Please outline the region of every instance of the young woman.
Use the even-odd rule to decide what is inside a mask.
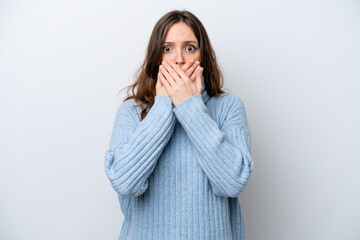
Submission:
[[[251,156],[251,138],[244,105],[241,99],[232,93],[227,93],[222,90],[222,75],[205,29],[200,20],[189,11],[171,11],[164,15],[156,24],[151,35],[147,50],[147,55],[136,80],[132,87],[132,96],[128,96],[118,108],[109,147],[105,155],[105,170],[113,188],[117,193],[124,219],[119,239],[159,240],[176,239],[216,240],[245,239],[245,221],[238,196],[244,189],[253,171],[253,162]]]

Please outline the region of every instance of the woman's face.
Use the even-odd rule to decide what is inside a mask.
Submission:
[[[165,36],[165,41],[163,45],[162,61],[166,61],[170,59],[173,62],[181,66],[189,62],[193,58],[194,62],[198,60],[200,63],[200,53],[199,44],[196,37],[191,29],[185,22],[179,22],[172,25],[169,30],[166,37]]]

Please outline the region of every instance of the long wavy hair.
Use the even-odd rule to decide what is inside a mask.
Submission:
[[[209,97],[218,96],[226,92],[222,89],[224,84],[223,75],[217,63],[215,54],[206,31],[202,23],[195,15],[188,11],[173,10],[167,13],[162,17],[158,21],[154,27],[147,47],[145,59],[143,63],[137,70],[135,74],[135,80],[133,84],[127,87],[127,97],[122,101],[124,102],[129,99],[134,99],[137,105],[142,109],[141,114],[141,121],[145,118],[148,112],[154,104],[156,93],[156,87],[157,77],[162,58],[164,41],[169,30],[172,25],[179,22],[184,22],[192,29],[198,41],[200,50],[201,65],[204,69],[203,72],[205,87]],[[131,89],[132,95],[128,94]],[[120,93],[124,88],[119,91]],[[137,89],[135,94],[135,88]]]

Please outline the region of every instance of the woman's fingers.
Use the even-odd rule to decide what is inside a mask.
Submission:
[[[166,64],[167,69],[170,68],[170,72],[178,76],[180,76],[181,79],[186,80],[184,79],[189,79],[189,78],[183,70],[173,62],[169,61],[168,64],[167,66]]]
[[[161,88],[163,87],[163,85],[160,79],[161,74],[160,69],[158,73],[155,89],[156,89],[156,94],[157,94],[159,93]]]
[[[190,78],[192,81],[196,81],[195,80],[197,76],[197,73],[200,68],[199,64],[196,68],[196,70],[195,68]]]
[[[182,70],[188,74],[189,77],[188,71],[193,64],[194,64],[194,60],[192,58],[191,61],[190,61],[186,63],[182,66],[181,67]]]
[[[180,68],[185,71],[187,76],[191,79],[192,82],[194,82],[196,78],[196,70],[200,64],[200,62],[198,61],[194,61],[192,58],[191,61],[190,61]]]
[[[162,70],[166,79],[168,80],[172,87],[173,86],[174,86],[176,81],[180,81],[181,79],[181,78],[177,72],[169,65],[165,62],[163,61],[162,65],[160,65],[160,67]]]
[[[192,64],[186,72],[188,76],[190,76],[192,80],[193,80],[195,76],[196,76],[195,71],[200,64],[200,63],[201,62],[197,61],[193,64]]]
[[[163,86],[165,86],[166,90],[169,91],[171,87],[170,83],[169,82],[166,77],[165,77],[162,69],[164,69],[164,68],[160,66],[160,69],[158,77],[160,80]]]
[[[159,88],[163,87],[163,85],[161,81],[160,80],[160,76],[161,78],[162,74],[159,68],[158,75],[157,80],[158,78],[158,80],[156,84],[156,87],[160,87]]]
[[[190,79],[194,81],[195,79],[196,73],[195,75],[195,70],[200,64],[200,62],[198,61],[194,61],[192,58],[191,60],[182,66],[181,67],[181,68],[187,75]]]
[[[188,69],[186,72],[183,70],[184,66],[181,67],[175,64],[175,63],[168,60],[166,63],[164,60],[160,66],[160,70],[164,77],[168,82],[171,86],[175,86],[176,82],[181,80],[190,79],[193,83],[196,79],[197,75],[198,74],[196,70],[200,69],[200,63],[199,61],[191,62],[191,61],[187,63],[185,68],[188,67]]]
[[[172,75],[176,75],[175,77],[179,78],[178,79],[179,82],[180,80],[180,78],[177,73],[172,69],[168,69],[171,68],[171,67],[164,62],[163,63],[163,64],[159,66],[159,71],[160,75],[159,78],[161,81],[166,90],[166,94],[171,97],[172,95],[174,85],[175,87],[176,82],[173,77]],[[172,73],[171,75],[169,72],[169,71]],[[165,66],[166,65],[168,66]]]

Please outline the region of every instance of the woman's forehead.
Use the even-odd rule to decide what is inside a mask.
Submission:
[[[197,44],[198,42],[194,40],[187,40],[183,41],[180,40],[176,41],[165,41],[164,44],[172,45],[184,43],[182,44],[189,44],[194,43],[192,44]]]
[[[173,25],[172,25],[168,31],[166,35],[165,40],[167,42],[179,42],[192,41],[197,42],[196,36],[195,35],[193,31],[187,24],[183,23],[177,23]]]

